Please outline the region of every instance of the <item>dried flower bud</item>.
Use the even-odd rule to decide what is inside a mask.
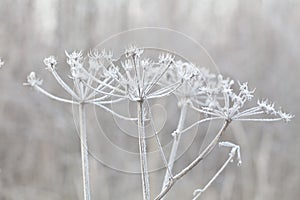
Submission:
[[[163,53],[159,55],[159,63],[162,64],[167,64],[171,62],[174,62],[175,56],[171,54],[167,53],[165,54]]]
[[[276,115],[277,112],[276,111],[274,107],[275,104],[273,103],[268,103],[268,102],[267,98],[266,100],[259,101],[258,99],[257,103],[258,105],[262,110],[262,112],[263,110],[265,114],[271,114]]]
[[[44,59],[44,61],[43,61],[46,66],[47,66],[46,69],[50,71],[53,70],[55,70],[57,63],[57,62],[54,56],[50,56],[50,57]]]
[[[280,111],[279,109],[278,114],[282,119],[283,120],[286,122],[292,121],[291,120],[294,116],[294,115],[287,113],[286,113],[281,110]]]
[[[133,56],[135,56],[140,57],[144,50],[135,46],[136,45],[130,45],[125,51],[125,55],[127,58]]]
[[[24,85],[28,85],[34,87],[32,86],[38,85],[42,85],[43,80],[38,78],[35,73],[36,72],[31,72],[27,77],[27,83],[22,84]]]
[[[65,53],[68,59],[67,58],[67,62],[71,67],[75,67],[74,66],[79,64],[83,62],[83,56],[82,51],[73,51],[70,55],[66,50]]]

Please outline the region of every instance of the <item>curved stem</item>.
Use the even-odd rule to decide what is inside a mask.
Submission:
[[[147,163],[147,154],[146,143],[145,126],[144,122],[145,116],[144,110],[143,101],[138,101],[140,102],[137,102],[138,125],[139,143],[140,162],[141,168],[142,187],[143,195],[143,200],[150,200],[150,190],[149,177]]]
[[[70,100],[59,97],[56,96],[48,92],[39,86],[38,85],[34,85],[34,88],[38,91],[42,93],[48,97],[54,100],[55,100],[66,103],[74,104],[78,104],[80,103]]]
[[[93,104],[101,108],[102,108],[110,113],[115,116],[121,119],[135,121],[137,120],[137,118],[133,118],[127,117],[117,113],[110,109],[100,103],[95,103]]]
[[[161,156],[163,161],[164,165],[169,173],[170,174],[172,175],[171,171],[169,169],[167,160],[163,150],[163,148],[160,141],[158,134],[158,132],[155,127],[153,119],[153,114],[152,116],[150,105],[148,100],[146,100],[149,114],[150,124],[153,130],[155,137],[159,150]]]
[[[102,81],[89,73],[90,72],[86,71],[86,69],[82,68],[83,72],[87,75],[93,80],[97,83],[101,85],[106,86],[108,88],[112,89],[121,93],[121,94],[125,94],[127,93],[122,90],[118,88],[114,87],[109,84],[104,80],[105,81]],[[92,87],[91,89],[93,89]]]
[[[186,102],[183,102],[181,109],[180,116],[176,131],[174,136],[173,141],[171,152],[169,157],[168,168],[165,173],[165,175],[162,187],[162,192],[167,185],[170,179],[171,177],[172,179],[172,174],[169,173],[172,172],[172,171],[176,157],[179,144],[182,132],[181,134],[181,132],[183,129],[187,111],[187,106]]]
[[[203,192],[207,190],[207,189],[216,179],[224,170],[226,167],[232,160],[235,155],[235,151],[233,154],[229,154],[229,156],[222,166],[221,167],[217,172],[203,188],[204,189],[199,189],[194,191],[194,198],[191,200],[195,200],[198,199]]]
[[[53,70],[51,71],[54,77],[61,86],[61,87],[73,97],[78,100],[80,100],[79,96],[65,83],[57,73],[55,70]]]
[[[84,200],[90,200],[91,198],[90,192],[89,173],[88,151],[87,141],[86,124],[86,122],[85,104],[80,102],[79,106],[79,124],[80,128],[81,148],[81,154],[83,182]]]
[[[183,130],[180,132],[183,133],[202,123],[209,121],[223,119],[222,117],[213,117],[209,118],[205,118],[198,121],[187,127]]]
[[[200,162],[205,158],[207,157],[210,152],[214,149],[217,144],[219,140],[219,139],[229,125],[230,121],[226,120],[221,128],[215,137],[211,142],[201,153],[195,160],[173,177],[173,179],[170,179],[167,185],[155,199],[155,200],[159,200],[162,199],[178,180],[180,179],[190,171]]]

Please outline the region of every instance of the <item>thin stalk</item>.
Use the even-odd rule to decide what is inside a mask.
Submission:
[[[211,117],[209,118],[205,118],[200,120],[185,128],[185,129],[180,132],[183,133],[202,123],[209,121],[221,119],[223,119],[223,117]]]
[[[229,157],[228,158],[218,171],[210,180],[204,187],[203,189],[199,189],[194,191],[194,198],[191,200],[195,200],[198,199],[203,192],[207,190],[207,189],[216,179],[221,173],[222,172],[223,172],[226,167],[232,160],[235,155],[235,150],[233,154],[229,154]]]
[[[38,91],[49,97],[51,99],[56,100],[62,102],[73,104],[79,104],[78,102],[62,98],[56,96],[48,92],[39,86],[38,85],[34,85],[34,88]]]
[[[64,89],[66,89],[64,90],[70,94],[70,95],[78,100],[80,100],[79,96],[65,83],[57,73],[56,70],[53,70],[51,71],[54,77],[57,81],[62,87]]]
[[[149,177],[147,163],[147,154],[146,143],[145,126],[144,122],[145,118],[144,108],[143,103],[143,101],[138,101],[137,103],[138,125],[139,145],[140,160],[141,170],[142,187],[143,195],[143,200],[150,200],[150,190]]]
[[[167,160],[163,150],[163,148],[160,141],[158,134],[158,132],[155,127],[152,114],[151,111],[151,110],[148,100],[146,101],[147,103],[148,108],[150,123],[152,128],[154,132],[155,137],[159,150],[160,153],[163,161],[164,165],[169,173],[170,174],[172,174],[170,170],[169,169]]]
[[[172,172],[172,171],[176,157],[179,144],[182,132],[181,134],[181,132],[183,129],[187,111],[187,106],[186,102],[183,102],[181,109],[180,116],[177,128],[174,135],[172,147],[170,155],[168,164],[168,168],[166,170],[164,179],[162,187],[162,190],[166,187],[170,179],[171,177],[172,179],[172,174],[169,173]]]
[[[233,120],[238,121],[253,121],[268,122],[279,121],[283,119],[281,118],[238,118]]]
[[[102,108],[110,113],[115,116],[120,118],[121,119],[135,121],[137,120],[137,118],[133,118],[127,117],[117,113],[110,109],[100,103],[95,103],[93,104],[101,108]]]
[[[199,163],[205,158],[209,155],[209,154],[215,147],[217,145],[220,138],[222,134],[223,134],[230,122],[231,121],[226,120],[221,128],[215,137],[211,142],[201,153],[196,159],[185,168],[179,172],[179,173],[174,176],[173,175],[173,179],[170,179],[167,185],[155,199],[156,200],[161,200],[174,185],[175,183],[190,171]]]
[[[82,166],[83,184],[84,200],[90,200],[91,198],[90,192],[89,173],[88,153],[87,139],[86,124],[86,120],[85,105],[84,103],[80,103],[79,106],[79,124],[80,128],[81,148],[81,152]]]

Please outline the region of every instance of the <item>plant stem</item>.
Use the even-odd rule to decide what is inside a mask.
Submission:
[[[83,184],[84,200],[89,200],[91,199],[90,194],[89,172],[88,153],[87,139],[86,124],[86,120],[85,105],[84,103],[80,103],[79,106],[79,124],[80,128],[81,148],[81,152],[82,166]]]
[[[226,129],[230,122],[231,121],[226,120],[221,128],[215,137],[210,143],[201,153],[195,160],[173,177],[173,179],[170,179],[167,185],[155,199],[156,200],[161,200],[173,186],[175,183],[177,181],[190,171],[200,162],[205,158],[207,157],[209,153],[213,150],[218,143],[219,139]]]
[[[203,188],[204,189],[198,189],[198,193],[195,193],[194,191],[194,198],[191,200],[195,200],[199,198],[203,192],[205,192],[207,189],[216,179],[221,173],[222,172],[223,172],[226,167],[232,160],[235,155],[236,151],[237,150],[233,151],[233,153],[230,153],[228,158],[217,172],[209,181]],[[197,191],[196,189],[195,191]]]
[[[176,157],[179,144],[181,136],[181,131],[183,130],[185,118],[186,118],[187,106],[186,102],[184,101],[182,101],[180,116],[176,131],[173,139],[173,142],[171,151],[168,164],[168,168],[166,170],[164,180],[162,187],[162,191],[165,188],[168,183],[170,178],[172,178],[172,174],[170,174],[170,172],[172,173],[172,171]]]
[[[145,116],[143,102],[143,100],[137,102],[138,125],[139,145],[140,162],[141,168],[142,189],[143,193],[143,200],[150,200],[150,190],[149,177],[147,163],[147,154],[146,143],[145,126],[144,122]]]

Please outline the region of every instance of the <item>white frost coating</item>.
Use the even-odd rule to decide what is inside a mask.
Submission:
[[[27,83],[22,84],[24,85],[28,85],[34,87],[32,86],[38,85],[42,85],[43,81],[43,80],[37,77],[35,73],[36,72],[31,72],[27,77]]]
[[[226,142],[219,142],[219,147],[226,147],[231,148],[231,151],[229,152],[229,156],[228,158],[221,167],[216,173],[203,188],[198,189],[194,190],[193,194],[194,196],[193,200],[195,200],[199,198],[201,194],[207,190],[207,189],[216,179],[231,161],[232,163],[235,156],[236,154],[237,160],[237,165],[240,166],[242,162],[241,159],[240,149],[239,145],[234,144],[230,142],[224,141]]]
[[[84,194],[85,199],[90,199],[89,170],[87,149],[88,150],[85,126],[84,104],[92,104],[122,119],[138,121],[140,159],[141,175],[144,200],[149,200],[151,195],[147,157],[145,122],[146,118],[150,118],[150,124],[153,130],[162,159],[166,168],[165,177],[161,191],[154,199],[161,200],[170,190],[174,184],[208,156],[218,143],[231,121],[259,121],[264,122],[282,120],[286,122],[290,121],[294,115],[275,109],[275,104],[265,100],[257,101],[257,105],[249,108],[246,104],[254,98],[254,89],[249,89],[247,82],[241,83],[237,81],[237,86],[231,78],[225,78],[220,74],[210,73],[207,69],[198,67],[194,64],[185,61],[177,60],[175,55],[162,51],[156,59],[144,57],[145,50],[132,45],[124,51],[124,55],[118,60],[113,58],[113,53],[109,51],[91,51],[85,55],[82,51],[66,52],[67,63],[70,67],[69,76],[72,81],[71,86],[65,82],[57,71],[57,61],[53,55],[44,59],[44,63],[58,83],[72,98],[68,99],[59,97],[42,88],[43,80],[37,77],[35,72],[31,72],[27,77],[27,81],[24,85],[30,86],[51,99],[70,104],[79,105],[81,117],[80,124],[80,130],[83,140],[81,144]],[[211,120],[225,120],[223,125],[214,138],[200,154],[189,164],[176,174],[172,170],[175,162],[177,151],[182,133],[183,133],[198,125]],[[170,157],[166,158],[156,130],[154,126],[150,106],[148,100],[161,98],[174,93],[178,99],[178,105],[182,110],[177,128],[172,135],[174,139]],[[240,147],[230,142],[220,142],[219,146],[231,148],[228,158],[218,171],[203,188],[195,190],[194,194],[196,199],[206,190],[225,168],[236,157],[238,165],[242,165]],[[107,105],[121,102],[125,100],[129,100],[137,104],[137,118],[125,117],[110,109]],[[201,118],[192,124],[186,125],[185,120],[189,113],[189,109],[201,113]],[[0,59],[0,67],[5,63]]]

